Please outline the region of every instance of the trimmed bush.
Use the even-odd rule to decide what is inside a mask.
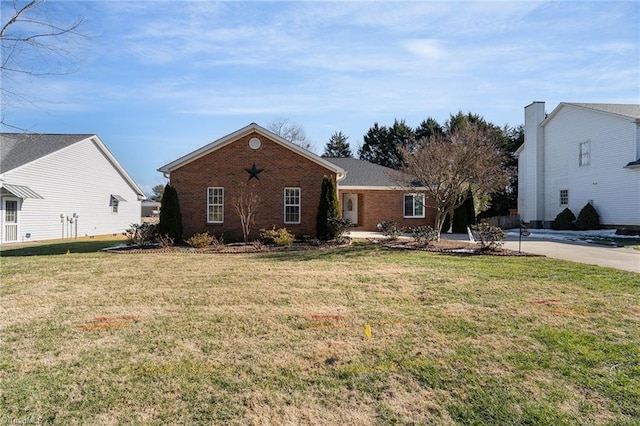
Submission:
[[[591,203],[587,203],[580,211],[575,224],[576,227],[581,230],[595,230],[600,229],[600,219],[599,215],[594,207]]]
[[[330,232],[335,240],[341,243],[346,242],[350,239],[348,234],[350,233],[349,228],[354,226],[350,219],[336,217],[327,219],[328,225]]]
[[[271,230],[259,229],[260,238],[260,242],[264,244],[280,246],[291,246],[294,241],[294,235],[285,228],[275,229],[275,225]]]
[[[176,242],[180,242],[183,230],[182,223],[182,219],[177,192],[175,188],[168,184],[167,184],[164,190],[161,202],[161,208],[159,218],[158,233],[163,236],[166,235]]]
[[[438,232],[430,226],[416,226],[412,227],[408,227],[404,231],[410,233],[415,242],[422,244],[427,244],[433,241],[436,241],[438,237]]]
[[[481,249],[482,250],[487,250],[491,251],[499,249],[502,246],[507,235],[501,228],[491,225],[487,222],[482,222],[478,224],[471,226],[472,231],[476,234],[478,240],[477,242]]]
[[[192,247],[197,248],[202,248],[207,247],[213,245],[217,245],[218,242],[216,238],[207,232],[202,233],[197,233],[188,238],[185,242]]]
[[[556,230],[571,230],[575,229],[575,224],[576,218],[573,212],[568,208],[566,208],[558,214],[555,219],[552,226]]]
[[[127,238],[127,245],[147,246],[151,245],[156,242],[157,236],[157,225],[148,223],[141,224],[131,224],[130,228],[126,230],[125,234]]]
[[[395,240],[399,237],[402,232],[402,229],[397,222],[393,221],[383,221],[377,225],[378,230],[387,238],[390,240]]]

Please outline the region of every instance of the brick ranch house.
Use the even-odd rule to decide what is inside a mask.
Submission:
[[[343,217],[351,219],[358,230],[376,230],[377,224],[383,221],[395,221],[404,226],[434,225],[435,210],[429,207],[429,200],[420,188],[408,189],[399,184],[402,177],[400,172],[364,161],[351,158],[323,158],[288,141],[256,124],[252,123],[159,168],[177,192],[183,220],[183,235],[187,237],[199,232],[206,232],[218,236],[223,235],[226,241],[242,240],[242,230],[240,218],[235,209],[234,202],[240,194],[256,193],[259,198],[254,224],[251,228],[251,238],[257,237],[259,228],[284,227],[297,236],[315,236],[316,218],[323,177],[330,176],[337,184],[339,203]]]

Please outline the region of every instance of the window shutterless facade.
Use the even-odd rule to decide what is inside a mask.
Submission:
[[[591,142],[587,141],[579,144],[579,166],[585,166],[590,164],[590,143]]]
[[[299,224],[301,221],[301,192],[300,188],[284,188],[284,224]]]
[[[207,223],[223,223],[224,217],[223,213],[224,209],[224,187],[208,187],[207,190]]]
[[[561,189],[559,192],[559,198],[560,206],[568,206],[569,202],[569,200],[568,189]]]
[[[425,218],[425,199],[424,194],[404,194],[404,218]]]

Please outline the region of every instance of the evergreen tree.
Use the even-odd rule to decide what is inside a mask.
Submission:
[[[339,217],[339,208],[335,181],[330,177],[325,175],[323,178],[322,186],[317,215],[316,228],[317,237],[323,239],[331,239],[335,236],[332,235],[331,228],[328,224],[328,219]]]
[[[404,164],[401,152],[401,149],[406,149],[410,152],[414,151],[416,147],[415,138],[412,129],[402,120],[396,119],[392,127],[381,126],[377,123],[370,129],[364,137],[364,142],[362,146],[359,150],[359,159],[395,169],[400,169]]]
[[[414,130],[414,137],[418,142],[424,139],[428,139],[433,136],[441,136],[445,133],[442,127],[434,118],[429,117],[421,122],[419,126]]]
[[[182,237],[182,217],[179,204],[178,195],[176,189],[169,184],[167,184],[164,189],[163,195],[162,197],[158,229],[159,235],[167,235],[173,239],[176,243],[180,241]]]
[[[348,142],[347,141],[348,137],[346,136],[341,132],[334,132],[325,147],[325,150],[322,156],[325,157],[335,158],[339,158],[352,157],[352,153]]]

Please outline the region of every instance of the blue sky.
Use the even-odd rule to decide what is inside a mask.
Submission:
[[[2,86],[23,96],[3,101],[4,122],[29,131],[47,133],[97,133],[133,178],[145,190],[165,181],[156,168],[252,122],[265,126],[278,119],[287,119],[304,127],[316,153],[320,154],[333,131],[346,133],[354,153],[362,141],[362,137],[373,124],[390,125],[398,117],[414,127],[429,116],[442,122],[459,111],[476,113],[499,125],[523,123],[523,107],[533,101],[546,101],[548,113],[560,102],[640,103],[640,2],[310,2],[52,1],[46,4],[49,16],[64,23],[81,17],[83,38],[64,44],[71,62],[60,66],[73,72],[43,77],[3,76]],[[58,65],[26,58],[37,67]]]

